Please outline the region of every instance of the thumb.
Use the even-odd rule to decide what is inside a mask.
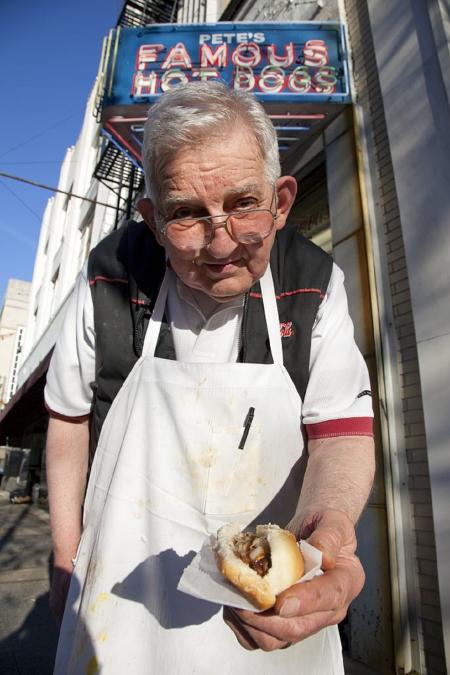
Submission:
[[[322,552],[322,568],[326,570],[334,568],[336,564],[336,560],[340,547],[339,539],[331,528],[318,526],[320,527],[307,539],[310,544]]]
[[[326,511],[315,519],[315,526],[307,541],[322,552],[322,568],[325,570],[331,569],[335,567],[337,558],[343,546],[351,542],[354,538],[354,528],[352,523],[348,517],[343,512],[337,511]]]

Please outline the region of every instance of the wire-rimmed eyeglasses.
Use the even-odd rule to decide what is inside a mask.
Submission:
[[[223,227],[231,238],[236,242],[244,244],[259,244],[270,235],[273,229],[277,214],[272,212],[276,192],[274,187],[270,208],[252,208],[214,216],[194,217],[186,217],[170,220],[162,226],[161,232],[178,250],[197,250],[209,245],[213,239],[216,230]],[[220,218],[225,219],[217,223],[212,221]]]

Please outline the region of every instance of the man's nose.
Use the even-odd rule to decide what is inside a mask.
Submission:
[[[225,226],[225,218],[219,216],[214,218],[213,229],[211,233],[211,241],[206,247],[209,255],[218,258],[224,258],[226,257],[235,250],[238,245],[230,236]]]

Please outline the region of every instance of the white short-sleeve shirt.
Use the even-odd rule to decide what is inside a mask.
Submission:
[[[352,322],[349,315],[342,271],[334,264],[328,288],[319,308],[312,332],[309,381],[302,409],[302,420],[311,438],[358,434],[371,435],[372,410],[369,378],[365,362],[354,341]],[[82,417],[91,413],[92,385],[95,379],[95,334],[92,299],[85,266],[80,274],[67,307],[64,323],[56,344],[48,372],[45,393],[46,404],[50,411],[64,417]],[[242,297],[225,304],[201,303],[196,292],[178,282],[171,285],[168,298],[168,313],[172,331],[176,358],[182,361],[213,362],[236,362],[239,350],[239,340],[243,311]]]

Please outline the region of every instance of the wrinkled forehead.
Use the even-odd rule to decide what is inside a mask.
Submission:
[[[178,188],[192,181],[209,178],[212,184],[224,181],[229,183],[231,189],[239,190],[243,181],[254,184],[262,182],[267,173],[267,165],[254,134],[246,125],[242,124],[235,128],[216,130],[200,134],[194,139],[180,144],[172,151],[165,154],[164,161],[159,163],[158,170],[155,177],[157,181],[156,190],[159,202],[165,201],[168,192],[173,191],[174,185],[171,179],[176,178]]]

